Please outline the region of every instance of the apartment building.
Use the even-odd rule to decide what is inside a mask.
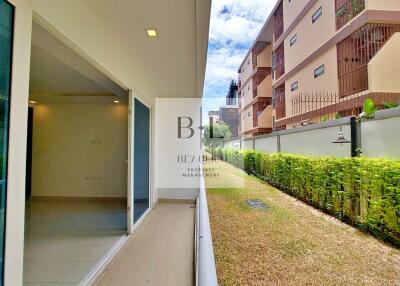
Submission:
[[[209,120],[210,124],[211,122],[215,123],[219,123],[220,119],[219,111],[217,110],[213,110],[208,112]]]
[[[239,114],[240,118],[239,129],[239,135],[246,137],[261,135],[272,132],[272,47],[272,37],[268,37],[268,33],[265,33],[266,38],[257,40],[250,50],[240,66],[238,71],[239,75],[238,85],[239,89]]]
[[[396,53],[400,47],[400,2],[396,0],[337,0],[333,1],[321,0],[298,1],[294,0],[279,0],[269,16],[241,68],[240,79],[242,80],[241,95],[246,108],[251,96],[242,93],[253,90],[246,86],[249,76],[254,74],[253,66],[249,67],[253,54],[260,42],[270,38],[272,49],[272,58],[273,114],[274,130],[284,129],[306,124],[311,124],[344,116],[359,115],[365,98],[372,98],[378,105],[387,102],[399,102],[400,83],[398,79],[400,74],[400,58]],[[244,134],[250,127],[244,112],[241,115]],[[247,108],[247,116],[257,118],[251,110]]]
[[[239,122],[238,103],[238,86],[235,81],[232,80],[230,84],[226,98],[226,105],[220,106],[219,113],[219,119],[228,125],[231,132],[232,137],[235,138],[239,136],[238,129]]]

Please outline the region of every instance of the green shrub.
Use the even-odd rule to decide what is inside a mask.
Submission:
[[[400,161],[385,159],[353,158],[311,157],[281,153],[271,154],[250,150],[242,151],[235,149],[218,148],[213,153],[223,160],[243,169],[248,173],[259,177],[265,181],[287,193],[346,222],[364,229],[383,239],[388,240],[400,246]]]

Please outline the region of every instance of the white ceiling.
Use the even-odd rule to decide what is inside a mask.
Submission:
[[[35,21],[49,31],[70,48],[123,87],[132,89],[137,95],[153,99],[157,97],[195,97],[202,96],[207,51],[209,18],[211,0],[145,0],[67,0],[32,0]],[[40,90],[42,84],[55,89],[64,88],[62,85],[55,87],[50,78],[46,79],[38,78],[41,83],[33,83],[32,88]],[[83,90],[92,89],[97,92],[92,80],[97,78],[84,73],[86,77],[90,78],[92,82],[84,80],[79,88]],[[160,36],[154,39],[146,37],[145,28],[157,28]],[[69,75],[72,83],[76,74],[66,67],[59,72]],[[44,56],[43,51],[34,48],[32,55],[39,58]],[[55,64],[53,60],[49,60],[48,65]],[[46,51],[47,47],[42,45],[41,50]],[[76,65],[68,63],[76,71]],[[63,58],[56,56],[62,62]],[[55,55],[54,50],[49,53]]]
[[[34,22],[32,28],[31,64],[30,67],[30,99],[41,103],[62,102],[82,102],[111,103],[115,100],[122,102],[127,102],[128,96],[128,92],[114,83],[113,81],[76,53],[36,22]]]
[[[30,84],[30,95],[36,95],[40,94],[47,95],[96,95],[109,94],[110,92],[98,84],[72,68],[44,50],[36,46],[32,46],[31,55]]]

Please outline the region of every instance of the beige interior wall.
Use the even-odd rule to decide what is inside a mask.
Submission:
[[[304,68],[299,72],[294,75],[286,81],[286,115],[291,117],[292,111],[292,107],[291,98],[296,95],[300,93],[318,93],[322,92],[337,93],[338,91],[337,66],[337,55],[336,46],[333,46],[321,56],[317,58],[311,63]],[[317,78],[314,78],[314,70],[324,64],[325,66],[325,73],[321,76]],[[296,91],[292,92],[291,89],[291,84],[298,81],[299,87]]]
[[[324,1],[320,0],[315,4],[290,34],[286,37],[284,42],[285,54],[285,69],[287,73],[309,56],[331,38],[336,32],[334,1]],[[319,7],[322,7],[322,16],[314,23],[312,23],[312,15],[317,11]],[[290,46],[290,39],[297,33],[297,42],[292,46]],[[290,2],[306,2],[308,1],[296,1],[294,0]]]
[[[283,0],[284,23],[284,28],[285,30],[290,26],[307,4],[309,0],[304,0],[300,1],[296,0],[291,0],[289,3],[289,0]]]
[[[372,60],[368,65],[369,83],[369,90],[373,92],[400,92],[400,58],[398,54],[400,45],[400,33],[395,33],[391,38],[378,53]]]
[[[395,11],[400,10],[400,1],[398,0],[366,0],[366,3],[367,9],[374,10],[390,10]]]
[[[119,104],[89,104],[54,103],[50,104],[38,104],[34,109],[32,169],[32,196],[89,197],[127,197],[127,176],[128,140],[128,120],[127,105]]]

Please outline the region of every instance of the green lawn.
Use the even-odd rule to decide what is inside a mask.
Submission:
[[[369,235],[361,232],[287,195],[263,182],[224,162],[208,163],[206,167],[213,167],[220,177],[206,179],[210,217],[219,282],[221,286],[230,285],[400,285],[400,250],[383,243]],[[258,199],[267,204],[268,210],[254,210],[245,204],[246,199]],[[243,187],[235,189],[231,187],[242,183]]]

